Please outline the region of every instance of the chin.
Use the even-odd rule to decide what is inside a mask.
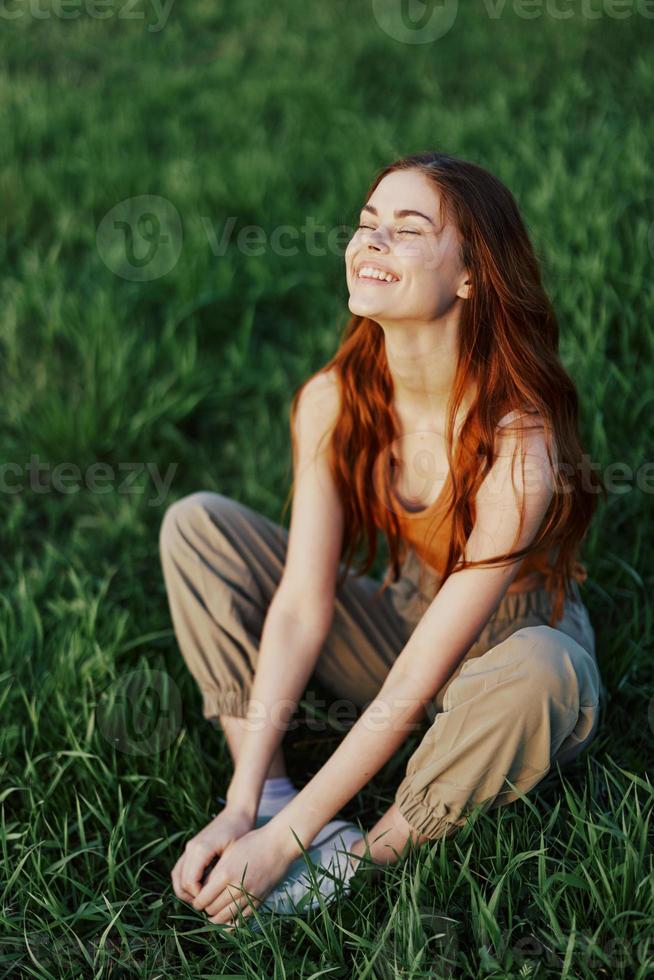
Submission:
[[[350,297],[348,304],[349,309],[352,314],[373,319],[374,319],[383,312],[370,304],[359,301],[355,298]]]

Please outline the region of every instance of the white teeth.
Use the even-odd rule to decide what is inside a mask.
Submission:
[[[389,273],[385,273],[373,267],[364,267],[359,268],[358,277],[361,278],[371,278],[389,282],[398,281],[398,278]]]

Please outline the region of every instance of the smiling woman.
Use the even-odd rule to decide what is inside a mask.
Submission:
[[[222,724],[236,765],[222,812],[187,846],[172,872],[176,893],[220,924],[249,913],[271,893],[267,907],[279,907],[275,890],[289,867],[429,714],[435,719],[408,764],[392,805],[370,832],[355,833],[344,880],[366,852],[376,865],[395,861],[406,846],[453,833],[479,804],[487,808],[508,803],[540,781],[555,761],[568,762],[588,745],[597,731],[601,688],[593,630],[578,588],[586,573],[576,556],[603,487],[578,442],[576,389],[558,359],[558,323],[540,282],[539,268],[514,199],[497,178],[475,164],[434,152],[404,158],[378,173],[364,200],[360,222],[344,254],[351,316],[333,359],[298,389],[291,404],[292,512],[289,531],[245,505],[216,493],[200,492],[178,502],[167,512],[159,542],[171,613],[182,653],[202,692],[204,716]],[[286,778],[280,740],[307,683],[312,678],[364,710],[332,756],[299,793]],[[391,556],[383,584],[366,574],[375,558],[379,531],[386,536]],[[257,827],[260,799],[270,804],[270,781],[283,780],[283,802]],[[368,553],[352,572],[354,553],[367,542]],[[204,879],[203,872],[215,855],[220,858]]]
[[[506,187],[482,167],[441,154],[430,153],[400,159],[377,175],[361,209],[359,225],[344,254],[352,315],[337,354],[322,370],[338,372],[343,407],[338,426],[348,441],[337,449],[340,431],[334,432],[332,464],[342,497],[351,502],[345,533],[349,558],[367,535],[369,547],[363,573],[372,565],[375,553],[372,528],[360,519],[367,512],[389,541],[395,578],[399,573],[399,543],[407,538],[406,511],[373,476],[387,454],[394,455],[409,480],[422,473],[426,453],[434,470],[451,480],[449,555],[442,564],[443,580],[454,570],[472,528],[476,491],[494,461],[496,425],[529,415],[542,432],[548,458],[556,457],[556,467],[550,471],[554,499],[533,541],[526,543],[519,578],[529,567],[542,573],[529,581],[546,587],[555,600],[551,626],[562,613],[564,594],[571,596],[571,581],[584,581],[586,571],[577,554],[603,487],[582,451],[577,431],[578,401],[574,385],[558,359],[558,323],[542,286],[538,265],[515,201]],[[412,541],[428,562],[430,551],[415,536]],[[374,414],[374,432],[360,423]],[[418,433],[428,437],[428,446],[415,444]],[[372,480],[376,493],[371,497],[364,488]],[[438,524],[432,521],[428,531],[435,534]],[[387,275],[374,279],[376,268]]]

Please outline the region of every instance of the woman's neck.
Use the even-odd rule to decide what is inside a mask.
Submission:
[[[458,324],[451,322],[438,328],[432,324],[425,324],[423,329],[408,329],[387,326],[384,330],[386,358],[394,389],[394,406],[398,416],[419,428],[424,423],[444,425],[456,374],[458,358]]]

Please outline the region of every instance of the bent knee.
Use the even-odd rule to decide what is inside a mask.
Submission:
[[[184,538],[188,539],[189,533],[198,518],[202,513],[210,510],[213,514],[217,514],[228,509],[234,503],[231,498],[219,493],[211,491],[195,491],[181,498],[168,506],[164,513],[159,530],[159,546],[161,550],[174,548],[177,542]]]
[[[530,696],[555,698],[562,703],[567,703],[579,685],[573,661],[571,645],[578,645],[574,639],[547,625],[522,627],[507,638],[501,646],[506,646],[505,655],[510,658],[519,657],[523,668],[521,675],[525,690]]]

